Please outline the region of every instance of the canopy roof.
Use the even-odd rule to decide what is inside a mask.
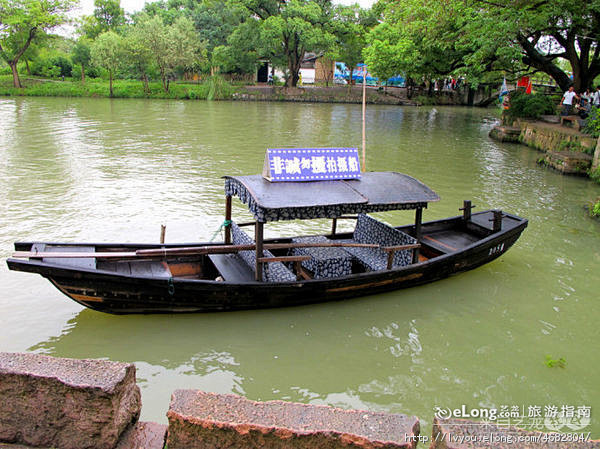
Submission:
[[[225,194],[231,196],[238,195],[241,201],[247,204],[255,219],[262,222],[282,220],[324,218],[334,218],[345,214],[364,213],[392,210],[414,209],[427,206],[427,202],[438,201],[440,197],[427,186],[416,179],[404,174],[393,172],[365,172],[360,180],[346,180],[299,182],[281,182],[273,183],[266,180],[260,175],[242,176],[225,176]]]

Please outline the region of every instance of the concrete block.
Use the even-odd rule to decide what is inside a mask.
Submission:
[[[226,448],[263,449],[315,449],[361,448],[370,449],[414,448],[420,431],[418,418],[399,414],[378,413],[278,401],[260,402],[251,401],[236,395],[224,395],[192,390],[176,390],[172,396],[168,413],[169,425],[167,443],[168,449],[222,449]]]

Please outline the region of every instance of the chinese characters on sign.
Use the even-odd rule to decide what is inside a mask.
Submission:
[[[309,181],[326,180],[357,179],[361,178],[358,150],[354,148],[312,148],[310,149],[268,149],[266,155],[263,176],[270,181],[274,182],[289,181]]]

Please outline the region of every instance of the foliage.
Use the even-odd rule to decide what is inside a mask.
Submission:
[[[558,147],[558,151],[564,151],[579,152],[589,154],[593,154],[596,147],[585,147],[578,141],[561,141]]]
[[[94,11],[92,15],[82,17],[80,23],[80,28],[83,35],[90,39],[94,39],[102,33],[111,30],[117,32],[126,24],[124,10],[120,6],[120,0],[94,0]]]
[[[510,103],[510,107],[507,112],[507,115],[512,119],[521,118],[536,119],[545,114],[554,114],[556,110],[555,105],[551,98],[543,94],[525,94],[523,91],[519,90],[511,94]]]
[[[122,39],[119,35],[112,31],[107,31],[98,36],[91,48],[91,55],[93,63],[98,66],[104,68],[108,71],[110,79],[110,96],[113,97],[113,75],[123,60],[124,50]]]
[[[285,64],[287,71],[286,85],[296,87],[299,77],[299,71],[304,55],[308,51],[319,53],[331,47],[334,41],[334,36],[324,26],[329,22],[331,5],[331,0],[290,0],[286,2],[275,0],[238,0],[243,7],[252,15],[247,22],[254,21],[259,32],[258,49],[258,56],[270,58],[281,65]]]
[[[447,0],[443,2],[435,0],[380,0],[378,7],[383,13],[383,23],[374,30],[370,41],[380,41],[379,46],[398,47],[401,55],[403,49],[407,54],[392,62],[400,62],[409,76],[417,77],[464,76],[472,83],[489,80],[499,80],[504,73],[520,74],[540,71],[550,75],[564,91],[572,81],[560,61],[569,60],[576,90],[587,88],[600,72],[600,55],[598,51],[600,31],[600,2],[583,0],[560,0],[535,2],[525,1],[499,0],[492,2],[485,0]],[[378,54],[371,52],[368,57],[376,58]]]
[[[74,64],[78,64],[80,66],[80,70],[82,82],[85,82],[85,71],[87,66],[89,66],[91,59],[91,51],[89,43],[85,38],[81,37],[76,43],[72,50],[71,59]]]
[[[558,359],[553,359],[550,355],[546,355],[546,359],[545,364],[549,367],[556,367],[565,368],[567,363],[565,359],[562,357]]]
[[[10,75],[0,75],[0,95],[16,96],[25,95],[29,96],[92,97],[110,97],[110,91],[109,81],[100,79],[92,79],[83,84],[77,81],[69,81],[27,80],[27,85],[22,89],[17,89],[11,86],[12,80]],[[206,100],[209,96],[210,87],[209,83],[201,84],[172,83],[168,92],[164,92],[161,82],[149,82],[149,92],[145,92],[143,86],[139,81],[131,80],[113,80],[113,98],[137,98]],[[215,90],[214,99],[230,99],[235,90],[232,86],[223,81],[221,86]]]
[[[32,63],[31,71],[33,75],[42,76],[53,78],[62,77],[72,77],[72,63],[68,58],[62,55],[55,55],[47,58],[39,57]]]
[[[593,170],[589,169],[591,170],[588,172],[589,177],[594,181],[600,184],[600,166]]]
[[[356,4],[350,6],[338,5],[334,8],[334,14],[329,26],[333,35],[335,36],[335,43],[330,50],[329,53],[335,60],[343,62],[350,72],[350,80],[353,80],[353,72],[358,63],[364,62],[362,53],[367,44],[366,36],[370,27],[374,26],[377,22],[376,17],[368,10],[361,8]]]
[[[593,107],[589,116],[586,121],[585,127],[583,128],[583,132],[597,138],[600,137],[600,108]]]
[[[151,54],[160,74],[164,91],[168,93],[169,87],[168,78],[174,71],[177,65],[188,69],[197,69],[199,64],[205,59],[204,44],[199,40],[192,23],[190,19],[183,17],[178,18],[173,25],[167,26],[160,16],[151,17],[143,14],[136,25],[140,44]]]
[[[596,218],[600,218],[600,198],[599,198],[594,202],[590,202],[589,207],[588,205],[589,209],[590,216]]]
[[[67,12],[76,4],[76,0],[0,0],[0,57],[12,68],[14,87],[21,88],[21,83],[18,75],[17,66],[20,59],[34,41],[47,31],[67,21]]]
[[[228,83],[225,80],[222,76],[214,75],[209,77],[206,83],[208,90],[206,99],[210,101],[215,100],[220,100],[224,99],[231,98],[233,91],[232,86]]]

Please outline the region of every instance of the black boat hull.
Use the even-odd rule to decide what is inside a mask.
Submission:
[[[83,269],[44,262],[38,259],[21,260],[12,258],[7,260],[9,269],[37,273],[48,279],[62,292],[81,305],[98,311],[116,314],[147,313],[171,313],[210,312],[296,306],[375,294],[419,285],[431,282],[481,266],[504,254],[517,240],[527,225],[527,220],[511,215],[504,215],[502,230],[482,237],[473,243],[409,266],[387,270],[367,272],[334,279],[315,279],[283,283],[245,282],[237,283],[208,280],[125,275],[94,269]],[[423,224],[424,235],[434,235],[435,230],[458,226],[462,217],[452,218]],[[491,215],[490,210],[477,214],[480,223],[485,223]],[[32,243],[16,243],[16,250],[29,250]],[[144,245],[123,245],[124,248],[139,247]],[[410,232],[412,227],[408,226],[400,229]],[[166,245],[172,247],[184,245]]]

